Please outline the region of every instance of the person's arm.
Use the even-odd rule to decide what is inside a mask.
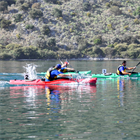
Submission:
[[[70,74],[63,74],[61,73],[57,76],[63,77],[67,77],[68,76],[72,77],[72,75]]]
[[[135,68],[136,67],[130,67],[126,68],[126,70],[131,70]]]
[[[74,68],[65,68],[69,71],[75,71]]]
[[[127,73],[130,77],[131,73],[123,71],[122,70],[122,74],[127,75]]]

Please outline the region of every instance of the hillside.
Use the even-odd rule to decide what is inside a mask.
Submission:
[[[9,3],[9,0],[5,0],[6,4],[1,0],[0,1],[0,12],[1,10],[0,19],[0,23],[1,27],[0,32],[0,47],[1,51],[0,55],[0,59],[31,59],[33,58],[38,59],[59,58],[57,57],[66,58],[86,58],[93,57],[122,58],[139,58],[140,48],[140,4],[140,0],[111,0],[113,1],[107,0],[12,0],[13,2]]]

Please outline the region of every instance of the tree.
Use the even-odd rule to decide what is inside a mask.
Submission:
[[[3,11],[4,13],[5,9],[6,11],[8,7],[8,3],[5,1],[1,1],[0,4],[0,11]]]

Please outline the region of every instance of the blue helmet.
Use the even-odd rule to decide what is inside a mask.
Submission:
[[[61,66],[62,65],[58,64],[55,66],[57,69],[61,69]]]

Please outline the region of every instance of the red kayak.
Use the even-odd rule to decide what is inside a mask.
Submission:
[[[77,84],[75,83],[82,84],[96,84],[97,78],[88,78],[84,79],[77,79],[79,80],[75,79],[59,79],[51,81],[42,81],[41,79],[31,80],[32,81],[26,80],[10,80],[10,84],[14,84],[19,85],[23,84],[26,85],[51,85],[66,84]]]

